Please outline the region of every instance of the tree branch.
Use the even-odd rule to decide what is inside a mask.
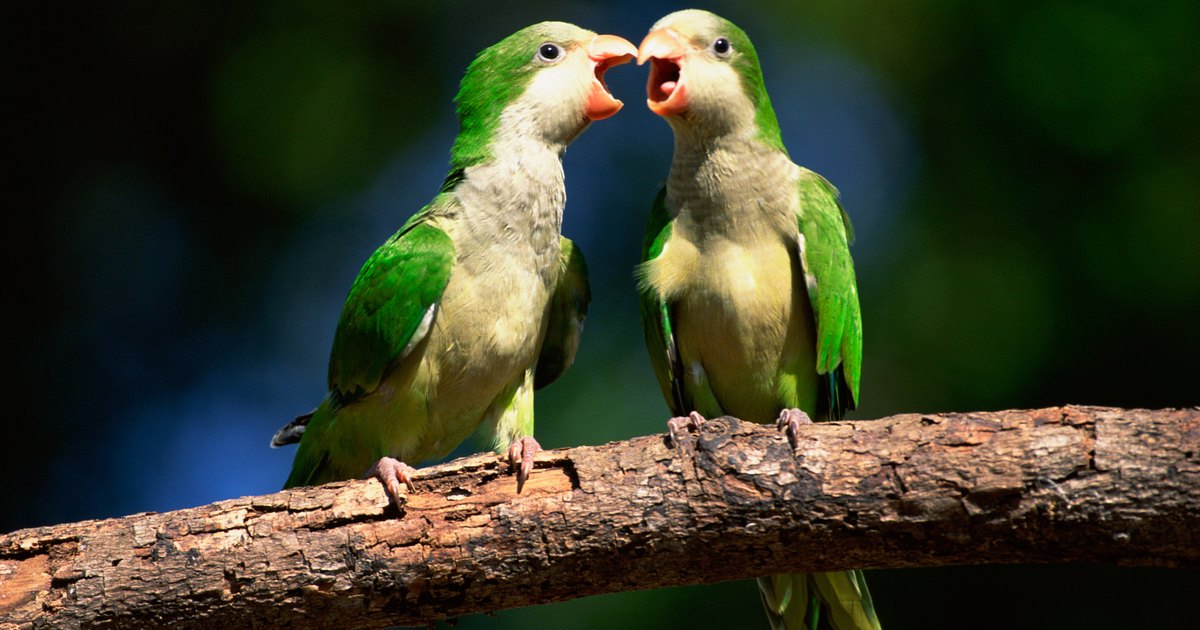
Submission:
[[[81,627],[254,625],[355,628],[429,624],[433,620],[610,592],[745,578],[774,572],[983,563],[1092,561],[1200,568],[1200,408],[1152,411],[1072,406],[1028,411],[894,416],[878,420],[804,426],[795,454],[775,429],[726,418],[711,420],[675,449],[660,434],[621,442],[540,453],[523,494],[495,455],[479,455],[420,470],[417,490],[397,510],[376,481],[349,481],[225,501],[192,509],[24,530],[0,536],[0,626]]]

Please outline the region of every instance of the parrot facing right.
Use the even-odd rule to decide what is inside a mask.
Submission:
[[[335,334],[328,370],[328,395],[313,412],[281,428],[271,445],[300,442],[285,488],[376,475],[398,503],[404,485],[413,490],[411,463],[443,458],[481,426],[498,451],[507,450],[520,492],[540,447],[533,438],[533,391],[556,379],[573,361],[590,295],[581,251],[560,234],[565,194],[561,157],[567,146],[593,121],[612,116],[622,107],[602,82],[606,69],[632,60],[637,51],[629,41],[559,22],[543,22],[523,29],[481,52],[469,66],[457,96],[460,131],[451,150],[451,169],[437,195],[366,261],[349,291]]]
[[[789,158],[764,83],[756,51],[744,31],[727,20],[706,11],[686,9],[658,20],[640,46],[639,63],[649,62],[648,107],[668,122],[674,134],[674,155],[667,182],[652,206],[638,274],[644,329],[652,364],[674,417],[668,424],[673,441],[678,431],[696,427],[707,416],[729,415],[761,423],[775,422],[786,429],[794,448],[796,433],[810,415],[833,420],[857,405],[861,356],[861,319],[853,265],[849,250],[852,230],[832,185],[816,173],[795,165]],[[772,627],[792,629],[866,630],[880,627],[861,571],[769,576],[758,581]]]

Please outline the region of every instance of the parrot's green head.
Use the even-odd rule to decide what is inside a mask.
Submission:
[[[603,76],[608,68],[628,62],[636,57],[636,48],[628,41],[612,35],[600,35],[564,22],[543,22],[520,30],[481,52],[468,67],[456,99],[461,130],[451,151],[454,168],[465,168],[490,159],[506,136],[530,139],[565,148],[591,121],[606,118],[616,113],[623,105],[608,92]]]
[[[668,121],[676,131],[710,137],[743,132],[753,133],[770,146],[783,149],[776,117],[766,91],[757,54],[746,33],[728,20],[704,10],[691,9],[668,14],[655,24],[641,44],[638,57],[639,64],[651,63],[647,88],[648,108]]]

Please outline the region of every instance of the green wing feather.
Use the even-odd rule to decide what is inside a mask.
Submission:
[[[816,173],[803,169],[798,183],[799,199],[797,218],[799,231],[803,238],[800,258],[816,327],[816,371],[823,384],[818,395],[817,419],[836,419],[857,406],[861,371],[862,323],[854,270],[849,248],[853,233],[848,216],[840,205],[836,188]],[[780,575],[760,579],[759,584],[773,627],[791,629],[878,630],[880,626],[862,571]]]
[[[424,323],[428,327],[436,317],[436,307],[449,280],[455,258],[455,250],[448,236],[428,221],[444,198],[439,196],[434,202],[410,218],[400,230],[372,254],[360,271],[345,302],[335,335],[329,366],[330,395],[293,432],[300,444],[285,488],[312,484],[333,479],[341,472],[334,469],[326,433],[335,421],[340,408],[375,390],[394,366],[403,358],[405,350]]]
[[[539,389],[559,378],[573,363],[580,341],[590,299],[590,289],[586,264],[581,250],[565,237],[560,237],[561,251],[558,281],[548,307],[550,310],[546,333],[539,356],[534,381],[534,388]]]
[[[435,309],[449,281],[455,257],[454,247],[448,235],[428,222],[436,204],[444,203],[440,195],[435,202],[414,216],[367,260],[353,284],[345,303],[336,331],[329,366],[328,385],[345,402],[375,390],[398,360],[431,309]]]
[[[674,415],[683,415],[692,411],[691,401],[684,386],[681,360],[675,343],[670,305],[646,282],[639,282],[640,307],[644,332],[652,366],[669,407]],[[641,261],[643,265],[660,255],[670,238],[672,230],[672,218],[666,206],[666,190],[664,186],[656,197],[652,205],[641,253]]]
[[[817,328],[817,372],[826,382],[817,414],[837,418],[858,405],[862,349],[862,324],[853,263],[849,249],[853,234],[849,219],[838,200],[838,192],[826,179],[803,168],[798,184],[800,205],[797,220],[805,242],[801,259],[805,273],[815,278],[815,287],[810,285],[809,298]]]

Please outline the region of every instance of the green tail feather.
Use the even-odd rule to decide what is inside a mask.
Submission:
[[[783,574],[757,579],[770,623],[774,630],[881,630],[865,580],[861,570],[842,572],[799,574]]]
[[[299,439],[300,443],[291,472],[283,487],[285,489],[294,487],[315,485],[332,479],[328,469],[330,464],[327,450],[320,447],[323,441],[324,434],[333,415],[333,401],[327,396],[311,415],[304,432]]]

